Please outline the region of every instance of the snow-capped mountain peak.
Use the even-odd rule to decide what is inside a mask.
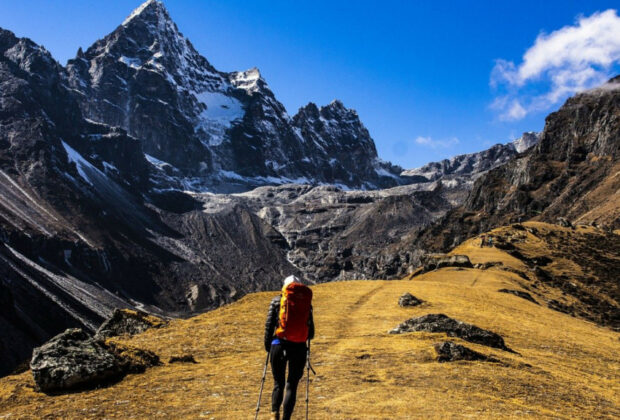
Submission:
[[[69,62],[67,66],[71,87],[81,94],[78,98],[85,116],[93,121],[121,127],[134,137],[140,139],[145,153],[175,169],[175,183],[184,189],[203,191],[218,185],[236,184],[235,188],[245,189],[254,184],[276,183],[297,180],[313,183],[339,183],[351,187],[374,188],[407,182],[399,177],[399,171],[378,162],[374,142],[355,111],[347,108],[337,100],[317,110],[312,118],[301,117],[294,121],[276,98],[257,68],[229,73],[218,71],[197,51],[178,29],[161,1],[149,0],[134,10],[120,26]]]
[[[163,16],[167,16],[169,20],[167,11],[164,6],[162,2],[158,0],[147,0],[137,8],[123,21],[122,25],[125,26],[129,24],[134,18],[141,16],[141,17],[148,16],[155,16],[159,18]]]
[[[267,87],[266,81],[262,77],[260,72],[258,68],[255,67],[245,71],[235,72],[230,73],[229,78],[232,85],[236,87],[244,90],[250,94],[256,92],[260,89]]]

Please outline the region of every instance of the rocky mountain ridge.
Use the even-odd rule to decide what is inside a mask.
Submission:
[[[402,174],[413,177],[423,177],[427,183],[441,179],[448,180],[457,177],[463,180],[473,181],[486,172],[507,162],[518,154],[524,152],[536,144],[537,144],[540,138],[540,134],[533,132],[526,132],[519,138],[506,144],[497,144],[483,151],[474,153],[455,156],[449,159],[445,159],[439,162],[431,162],[421,167],[404,171]]]

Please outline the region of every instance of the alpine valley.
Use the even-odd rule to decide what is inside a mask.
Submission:
[[[64,330],[76,326],[92,333],[116,308],[137,309],[162,317],[185,318],[235,301],[249,293],[279,289],[283,277],[296,273],[315,283],[358,279],[400,279],[416,271],[430,252],[445,252],[487,230],[527,221],[591,225],[591,236],[616,246],[620,217],[620,78],[576,95],[548,117],[542,133],[527,132],[517,141],[407,170],[379,159],[373,139],[356,112],[337,100],[321,107],[310,102],[291,117],[256,68],[230,73],[218,71],[183,36],[160,0],[147,0],[117,28],[62,66],[41,46],[0,28],[0,375],[7,374],[30,357],[33,349]],[[619,328],[618,260],[610,260],[612,269],[599,260],[591,277],[585,273],[577,285],[548,273],[525,276],[533,282],[545,279],[577,301],[573,314],[605,326]]]

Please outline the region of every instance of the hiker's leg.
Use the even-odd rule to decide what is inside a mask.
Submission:
[[[306,359],[306,347],[304,342],[300,345],[290,346],[287,350],[287,355],[289,366],[289,372],[286,384],[286,390],[284,399],[282,420],[289,420],[292,414],[295,405],[297,388],[299,382],[303,375]]]
[[[274,380],[274,386],[272,394],[272,412],[278,412],[282,403],[285,386],[285,378],[286,362],[282,345],[275,344],[271,346],[271,368]]]

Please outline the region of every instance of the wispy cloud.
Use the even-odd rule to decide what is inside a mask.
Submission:
[[[523,56],[522,62],[517,65],[513,62],[502,59],[497,60],[491,73],[490,86],[503,91],[490,106],[497,111],[501,120],[518,120],[533,112],[547,110],[571,94],[588,89],[601,84],[611,77],[614,69],[620,62],[620,18],[615,10],[610,9],[587,17],[579,17],[574,25],[564,27],[549,34],[541,33]],[[537,89],[530,89],[531,85],[536,85]]]
[[[420,145],[434,149],[441,148],[448,148],[455,145],[459,143],[459,139],[455,137],[447,139],[436,140],[429,136],[427,137],[420,136],[415,139],[415,143]]]

